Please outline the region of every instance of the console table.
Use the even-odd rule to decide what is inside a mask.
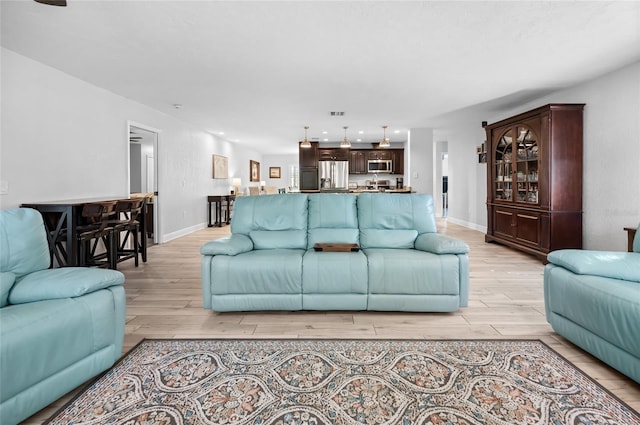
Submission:
[[[628,235],[628,252],[633,252],[633,243],[636,232],[636,228],[625,227],[624,230],[627,231]]]
[[[230,216],[231,204],[235,199],[235,195],[212,195],[207,197],[208,205],[208,227],[214,227],[212,226],[222,227],[222,205],[226,202],[226,220],[225,224],[229,225],[230,221]],[[211,209],[213,202],[215,209],[215,221],[216,222],[212,223],[212,216]]]

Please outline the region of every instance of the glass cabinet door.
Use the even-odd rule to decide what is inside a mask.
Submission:
[[[498,140],[495,150],[495,163],[492,165],[495,167],[494,192],[494,199],[507,200],[511,201],[513,197],[512,177],[513,171],[512,163],[513,159],[513,130],[507,130]]]
[[[516,201],[521,202],[534,204],[538,204],[538,181],[539,159],[539,143],[536,135],[530,128],[523,126],[518,126],[516,129],[517,136],[516,143],[517,148],[516,171],[517,188]]]

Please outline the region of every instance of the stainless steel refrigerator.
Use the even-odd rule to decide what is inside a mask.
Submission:
[[[348,190],[349,166],[349,161],[319,161],[320,189],[322,190],[335,189],[333,190],[341,189]]]

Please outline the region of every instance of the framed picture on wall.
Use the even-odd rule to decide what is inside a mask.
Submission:
[[[250,181],[253,182],[259,182],[260,180],[260,163],[256,161],[250,160]]]
[[[228,158],[224,156],[213,154],[212,167],[213,165],[213,179],[228,179]]]
[[[269,178],[276,179],[282,178],[281,177],[281,167],[269,167]]]

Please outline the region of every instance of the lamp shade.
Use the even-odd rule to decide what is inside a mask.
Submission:
[[[232,178],[232,186],[237,186],[235,187],[241,186],[241,179],[239,178]]]

